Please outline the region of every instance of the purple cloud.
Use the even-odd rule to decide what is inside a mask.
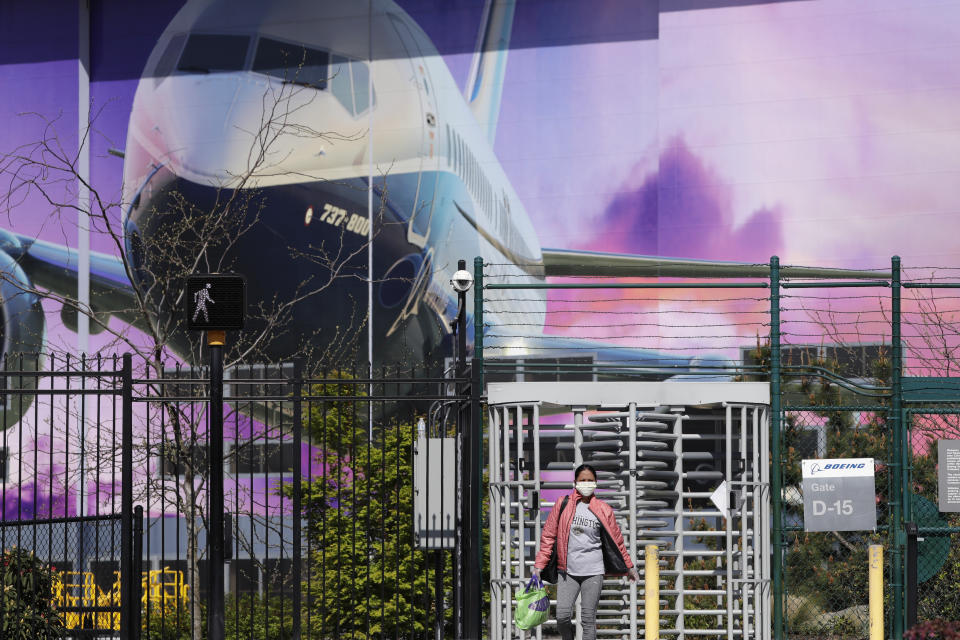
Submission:
[[[678,138],[668,143],[661,153],[658,170],[654,172],[634,171],[604,212],[598,225],[599,233],[584,247],[593,250],[679,257],[766,262],[770,255],[780,252],[784,246],[778,209],[764,207],[753,212],[745,223],[736,225],[731,189],[715,172],[694,155],[683,141]]]

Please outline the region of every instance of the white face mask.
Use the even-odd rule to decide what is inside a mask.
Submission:
[[[580,482],[576,482],[575,485],[576,490],[584,497],[590,497],[594,492],[598,484],[594,481],[582,481]]]

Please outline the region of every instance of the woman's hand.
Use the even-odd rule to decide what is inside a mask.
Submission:
[[[540,569],[534,566],[531,571],[531,577],[535,577],[540,580]]]
[[[634,568],[630,568],[627,575],[630,581],[635,582],[639,581],[639,575],[637,570],[634,566]]]

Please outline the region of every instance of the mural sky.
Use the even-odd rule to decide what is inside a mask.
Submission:
[[[824,0],[762,3],[692,1],[677,4],[604,0],[588,3],[531,0],[517,4],[494,151],[529,215],[542,246],[679,257],[763,262],[778,253],[784,263],[882,269],[898,253],[909,267],[958,265],[960,178],[960,1]],[[66,154],[77,148],[77,24],[73,2],[50,2],[6,3],[0,13],[0,149],[6,151],[44,136],[42,119],[53,119]],[[148,54],[181,3],[166,1],[144,5],[115,2],[96,3],[91,28],[92,179],[98,191],[120,201],[123,162],[106,151],[124,146],[134,92]],[[430,36],[460,87],[466,84],[482,6],[479,0],[452,2],[412,0],[398,2]],[[4,213],[3,227],[73,247],[77,238],[69,213],[51,217],[48,204],[33,195]],[[48,323],[50,343],[69,347],[73,339],[52,316]],[[112,251],[110,239],[94,235],[93,250]]]

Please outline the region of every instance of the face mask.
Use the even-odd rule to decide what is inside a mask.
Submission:
[[[581,482],[576,482],[575,485],[576,490],[584,497],[590,497],[594,492],[598,484],[594,481],[583,481]]]

